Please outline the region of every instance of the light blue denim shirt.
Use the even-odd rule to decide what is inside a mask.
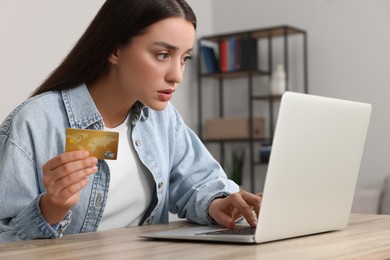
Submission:
[[[85,85],[70,90],[47,92],[29,99],[15,109],[0,126],[0,242],[41,238],[56,238],[64,234],[70,234],[96,231],[103,214],[108,192],[110,179],[109,168],[104,160],[98,161],[98,173],[90,176],[90,183],[80,192],[80,200],[69,212],[63,221],[53,226],[46,222],[39,209],[39,201],[45,190],[42,180],[42,165],[50,159],[65,151],[65,128],[103,129],[103,121]],[[225,196],[239,190],[238,186],[227,178],[221,167],[213,158],[196,135],[186,125],[171,103],[162,111],[154,111],[138,102],[133,106],[131,113],[133,127],[131,139],[139,158],[153,176],[155,185],[152,201],[140,224],[168,223],[168,212],[176,213],[181,217],[200,224],[209,224],[213,222],[208,215],[208,205],[217,196]]]

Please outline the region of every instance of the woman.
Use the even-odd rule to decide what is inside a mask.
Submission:
[[[238,189],[237,185],[228,179],[218,163],[211,156],[196,136],[185,124],[175,109],[169,102],[177,86],[181,82],[186,64],[190,60],[195,36],[196,20],[194,13],[184,0],[107,0],[81,38],[63,62],[35,91],[32,97],[15,109],[2,124],[0,130],[0,242],[41,238],[56,238],[62,235],[139,225],[168,222],[168,211],[201,224],[217,223],[233,228],[237,214],[243,215],[252,226],[257,225],[251,209],[259,210],[261,197]],[[65,128],[73,128],[116,131],[120,133],[118,157],[115,161],[98,160],[86,151],[65,152]]]

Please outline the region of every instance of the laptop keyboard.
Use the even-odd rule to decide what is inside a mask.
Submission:
[[[223,230],[213,231],[202,233],[202,235],[254,235],[255,233],[256,228],[250,227],[242,227],[238,228],[230,229]]]

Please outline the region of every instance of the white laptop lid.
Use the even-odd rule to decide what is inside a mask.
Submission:
[[[362,103],[291,92],[286,92],[282,97],[266,179],[263,198],[256,233],[256,242],[268,241],[344,228],[348,223],[351,208],[371,113],[371,105]]]

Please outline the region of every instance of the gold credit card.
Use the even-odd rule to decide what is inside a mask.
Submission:
[[[89,152],[91,156],[93,156],[99,159],[103,159],[116,160],[117,156],[119,136],[119,132],[114,132],[94,130],[67,128],[66,131],[66,144],[65,151],[67,152],[81,150],[85,150]]]

